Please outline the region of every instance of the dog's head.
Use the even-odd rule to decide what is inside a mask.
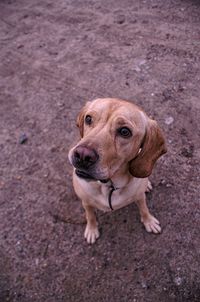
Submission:
[[[80,112],[77,119],[77,125],[80,131],[81,139],[77,145],[70,150],[69,155],[69,159],[75,168],[77,176],[89,180],[100,180],[104,182],[113,177],[117,173],[122,175],[129,173],[135,177],[142,178],[147,177],[151,174],[154,164],[159,157],[166,152],[165,140],[161,131],[156,122],[148,117],[141,109],[132,103],[126,101],[115,99],[108,98],[104,99],[98,99],[87,103]]]

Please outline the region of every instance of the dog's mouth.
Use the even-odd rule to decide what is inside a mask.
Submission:
[[[106,183],[110,180],[108,179],[99,179],[84,171],[77,169],[75,169],[75,172],[78,177],[83,179],[87,181],[101,181],[102,183]]]
[[[93,181],[98,180],[91,175],[81,170],[77,169],[75,169],[75,172],[77,176],[86,180],[90,181],[91,180],[95,180]]]

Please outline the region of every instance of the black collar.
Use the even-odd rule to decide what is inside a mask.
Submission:
[[[114,186],[112,182],[111,180],[110,192],[109,190],[108,199],[109,206],[111,210],[114,210],[112,206],[112,200],[111,197],[112,199],[112,194],[115,190],[120,189],[115,187]]]
[[[104,181],[100,180],[101,183],[106,183],[104,184],[110,183],[109,188],[108,199],[108,203],[111,210],[114,210],[112,206],[112,198],[111,200],[113,192],[119,189],[120,188],[115,187],[111,179],[106,179],[106,181]]]

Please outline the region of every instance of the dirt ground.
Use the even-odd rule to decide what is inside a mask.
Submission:
[[[30,1],[20,0],[0,0],[0,235],[0,302],[70,302],[77,301],[143,302],[200,301],[200,214],[199,191],[200,131],[200,5],[200,1],[162,0],[94,0],[83,1],[61,0]],[[151,210],[160,220],[163,230],[161,235],[147,234],[139,220],[139,215],[135,204],[113,213],[97,213],[101,228],[101,237],[94,246],[88,246],[83,237],[85,220],[81,204],[74,193],[71,180],[72,169],[67,158],[68,149],[79,138],[75,124],[76,116],[84,101],[106,96],[119,97],[134,101],[158,121],[165,133],[169,152],[160,159],[151,177],[154,189],[148,196],[148,203]]]

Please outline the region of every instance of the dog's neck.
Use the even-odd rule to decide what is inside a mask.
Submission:
[[[108,187],[108,198],[107,196],[109,206],[111,210],[114,210],[112,206],[112,198],[113,192],[119,190],[123,190],[127,185],[128,187],[129,182],[133,179],[132,175],[126,172],[122,173],[122,171],[121,170],[119,175],[119,173],[115,173],[115,175],[111,178],[104,184],[101,185]]]
[[[129,182],[133,179],[133,176],[126,170],[128,170],[127,167],[124,167],[124,169],[122,168],[113,175],[110,179],[110,187],[111,185],[115,188],[122,189],[127,186]]]

